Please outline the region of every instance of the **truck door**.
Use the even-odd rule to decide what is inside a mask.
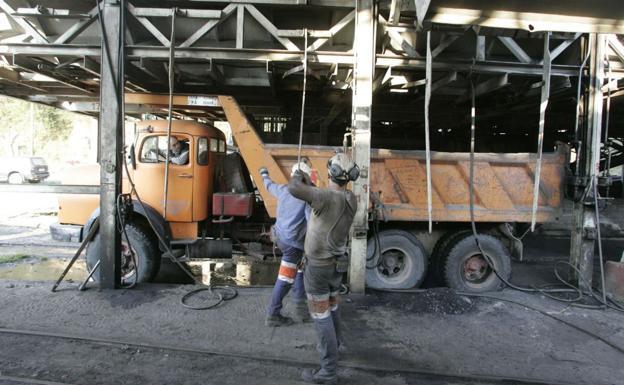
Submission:
[[[215,175],[216,169],[226,151],[226,144],[223,139],[211,137],[200,137],[195,139],[197,140],[197,158],[194,167],[194,195],[195,199],[193,209],[193,221],[203,221],[211,214],[212,204],[212,196],[215,189]]]
[[[167,135],[155,135],[145,136],[140,144],[137,166],[134,176],[137,191],[143,201],[157,210],[162,215],[164,211],[164,186],[166,153],[169,147],[167,143]],[[172,133],[172,137],[176,137],[181,145],[181,151],[189,151],[185,161],[182,157],[176,157],[170,152],[168,196],[166,220],[173,222],[191,222],[193,207],[193,162],[195,154],[192,136]]]

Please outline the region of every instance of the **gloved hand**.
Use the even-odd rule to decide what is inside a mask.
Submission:
[[[296,170],[293,175],[293,178],[295,178],[301,181],[305,184],[307,185],[311,185],[311,181],[308,175],[304,172],[300,170]]]
[[[269,172],[267,168],[265,167],[261,167],[259,170],[260,175],[264,177],[265,176],[269,176]]]

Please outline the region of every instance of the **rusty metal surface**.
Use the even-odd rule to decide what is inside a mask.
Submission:
[[[535,155],[527,153],[505,154],[480,153],[475,155],[475,220],[481,222],[530,222],[532,201]],[[384,219],[394,221],[426,221],[427,217],[425,155],[423,151],[398,151],[374,149],[371,156],[371,194],[381,196]],[[469,209],[469,153],[432,152],[433,221],[454,222],[466,222],[470,220]],[[253,130],[245,129],[241,140],[241,133],[232,125],[233,133],[246,162],[268,166],[275,181],[286,182],[291,166],[296,162],[297,150],[295,145],[263,144]],[[564,169],[567,158],[567,150],[562,146],[558,152],[544,154],[537,221],[546,222],[556,219],[563,199]],[[312,167],[318,171],[320,187],[326,186],[327,177],[326,162],[340,148],[321,146],[304,146],[301,154],[310,160]],[[260,188],[270,214],[274,215],[275,199]],[[249,168],[256,179],[260,178],[254,166]],[[253,150],[245,148],[253,142]],[[276,176],[276,166],[280,169],[280,174]]]

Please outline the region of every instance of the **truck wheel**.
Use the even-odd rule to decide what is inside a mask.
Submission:
[[[126,230],[132,249],[135,254],[138,266],[138,273],[130,252],[130,249],[123,234],[122,237],[121,275],[123,284],[130,284],[136,282],[151,282],[156,276],[159,270],[161,260],[159,251],[157,245],[145,230],[141,227],[135,224],[126,224]],[[100,235],[98,232],[87,247],[86,256],[87,266],[90,272],[100,258]],[[96,281],[100,282],[100,267],[93,276]]]
[[[445,278],[445,261],[449,252],[449,247],[454,244],[456,240],[471,233],[469,230],[461,230],[459,231],[450,231],[445,233],[436,243],[433,249],[429,265],[428,273],[432,278],[434,283],[440,285],[447,285]]]
[[[9,173],[8,180],[9,184],[22,184],[24,181],[24,177],[18,172],[14,172],[10,174]]]
[[[499,290],[503,287],[503,283],[496,275],[477,246],[473,235],[470,233],[454,240],[453,244],[449,246],[449,251],[445,261],[445,278],[449,287],[458,291],[473,292],[483,292]],[[500,240],[493,236],[479,233],[478,237],[481,247],[490,258],[499,274],[508,280],[511,274],[511,261],[509,252]]]
[[[367,265],[366,282],[369,287],[380,289],[407,289],[420,285],[425,277],[428,257],[424,248],[420,242],[414,235],[402,230],[387,230],[379,233],[380,252],[375,255],[375,240],[374,236],[369,239],[367,247]]]

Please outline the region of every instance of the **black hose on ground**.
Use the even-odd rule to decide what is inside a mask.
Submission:
[[[471,99],[471,120],[470,143],[470,156],[469,179],[470,209],[471,228],[476,245],[479,251],[495,275],[508,287],[518,291],[530,293],[539,293],[558,301],[569,303],[573,306],[599,310],[609,308],[620,312],[624,312],[624,307],[611,299],[606,298],[603,279],[602,298],[599,297],[591,286],[584,279],[577,268],[570,263],[561,261],[555,264],[554,271],[556,277],[566,288],[544,289],[533,287],[523,287],[515,285],[510,282],[504,277],[500,273],[496,268],[492,259],[484,250],[480,244],[474,215],[474,162],[476,130],[476,112],[474,83],[470,75]],[[560,276],[557,269],[558,264],[565,264],[574,270],[589,290],[585,291],[569,283]],[[599,220],[597,194],[596,187],[596,179],[595,176],[591,182],[594,188],[594,201],[596,213],[597,224],[599,227]],[[598,235],[601,275],[604,278],[603,266],[602,264],[603,260],[600,233],[598,228]],[[571,299],[553,295],[557,293],[577,293],[576,297]],[[598,302],[598,305],[590,305],[579,303],[585,296],[591,300]],[[589,189],[585,189],[585,194],[587,193]]]

